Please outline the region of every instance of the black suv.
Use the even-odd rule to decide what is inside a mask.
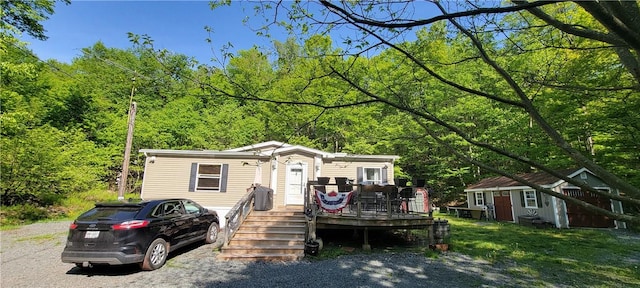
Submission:
[[[199,241],[207,243],[215,243],[219,232],[219,219],[217,213],[209,210],[188,199],[167,199],[146,201],[138,203],[97,203],[95,207],[79,216],[70,226],[67,242],[61,257],[63,263],[74,263],[79,267],[90,267],[95,264],[107,264],[112,265],[138,263],[143,270],[154,270],[163,266],[167,258],[168,253],[183,246]]]

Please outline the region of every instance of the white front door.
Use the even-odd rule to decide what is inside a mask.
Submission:
[[[286,188],[285,194],[286,193],[285,205],[304,205],[304,191],[306,190],[307,178],[307,163],[295,163],[293,164],[287,164],[286,169],[287,173],[285,182]]]

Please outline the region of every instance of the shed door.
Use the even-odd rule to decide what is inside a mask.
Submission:
[[[307,170],[307,165],[303,163],[296,163],[294,164],[287,164],[286,173],[286,179],[285,183],[286,187],[286,197],[285,201],[287,205],[304,205],[304,192],[306,188]]]
[[[510,195],[510,191],[502,191],[493,193],[495,206],[496,221],[513,221],[512,208]]]
[[[569,227],[582,227],[605,228],[615,227],[614,221],[606,216],[587,211],[583,208],[577,205],[565,202],[567,210],[567,216],[569,220]],[[579,189],[563,189],[564,194],[581,200],[607,210],[611,211],[611,203],[609,199],[588,192],[584,192]]]

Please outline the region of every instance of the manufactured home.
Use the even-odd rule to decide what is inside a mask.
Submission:
[[[394,177],[393,170],[394,162],[400,157],[393,155],[359,155],[343,153],[332,153],[298,145],[292,145],[275,141],[271,141],[222,151],[202,150],[175,150],[143,149],[139,151],[146,156],[141,198],[149,199],[183,197],[191,199],[210,209],[216,210],[223,217],[246,194],[249,187],[256,186],[264,186],[272,189],[273,207],[303,206],[308,182],[316,180],[320,177],[342,177],[359,182],[374,184],[385,184]]]

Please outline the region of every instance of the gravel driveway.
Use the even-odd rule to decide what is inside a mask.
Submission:
[[[317,261],[304,260],[295,262],[254,262],[220,261],[215,258],[215,245],[196,245],[173,254],[164,267],[155,271],[140,271],[137,265],[118,267],[101,267],[88,270],[79,269],[74,265],[61,262],[60,255],[63,249],[69,222],[52,222],[27,225],[16,230],[0,231],[1,251],[1,287],[280,287],[495,287],[526,287],[527,280],[505,272],[505,268],[496,267],[485,262],[472,260],[463,255],[451,252],[432,259],[410,253],[394,253],[344,256],[329,260]]]

